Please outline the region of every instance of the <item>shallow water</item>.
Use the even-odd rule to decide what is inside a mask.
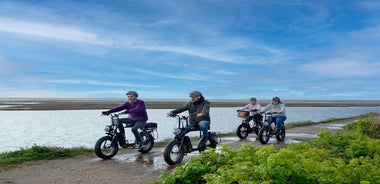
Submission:
[[[105,135],[103,130],[105,125],[110,121],[109,117],[100,115],[101,110],[60,110],[56,111],[0,111],[0,122],[1,126],[0,133],[0,152],[11,151],[21,148],[30,147],[34,144],[40,145],[66,147],[68,148],[81,146],[85,147],[92,148],[98,138]],[[338,118],[355,116],[372,112],[380,112],[380,107],[287,107],[287,118],[286,123],[305,121],[318,121],[330,118]],[[236,116],[236,107],[228,108],[211,108],[211,115],[212,121],[210,130],[222,133],[235,132],[237,127],[241,123],[241,119]],[[172,133],[172,129],[176,124],[176,119],[164,116],[170,109],[148,109],[149,122],[158,122],[158,137],[157,141],[161,141],[173,138]],[[133,136],[129,129],[127,129],[127,139],[133,142]],[[199,132],[192,132],[191,136],[199,135]]]

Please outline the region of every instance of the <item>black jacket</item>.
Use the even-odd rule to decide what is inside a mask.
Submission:
[[[182,112],[188,110],[190,119],[189,118],[189,123],[192,124],[197,124],[201,121],[203,120],[210,121],[210,117],[209,113],[210,109],[210,102],[206,100],[202,97],[199,101],[194,102],[190,101],[182,107],[175,110],[171,111],[172,113],[177,114]],[[202,113],[203,115],[203,116],[199,118],[195,115],[199,113]]]

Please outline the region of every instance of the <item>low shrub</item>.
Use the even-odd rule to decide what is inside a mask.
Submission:
[[[326,130],[321,131],[318,138],[310,142],[295,144],[291,144],[284,148],[277,149],[272,145],[260,147],[256,147],[249,145],[244,145],[239,149],[235,149],[225,146],[217,150],[212,149],[204,152],[197,157],[192,157],[188,163],[178,167],[170,174],[161,174],[162,181],[157,181],[156,183],[170,184],[179,183],[209,183],[213,184],[226,183],[263,183],[267,184],[272,183],[308,183],[313,184],[328,183],[380,183],[380,144],[380,140],[371,138],[372,132],[364,129],[370,128],[375,119],[371,116],[360,119],[355,123],[337,134],[332,134]]]

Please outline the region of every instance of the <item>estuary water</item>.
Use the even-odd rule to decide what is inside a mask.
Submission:
[[[85,147],[92,148],[99,137],[105,136],[104,131],[105,125],[109,124],[110,117],[100,115],[102,110],[57,110],[55,111],[0,111],[0,153],[8,151],[12,151],[33,146],[34,144],[46,146],[53,146],[69,148],[74,147]],[[287,115],[286,124],[305,121],[313,121],[315,122],[331,118],[338,118],[355,116],[372,112],[380,112],[380,106],[376,107],[287,107],[286,111]],[[237,107],[230,107],[226,108],[211,108],[210,112],[212,121],[211,126],[212,131],[223,133],[235,132],[237,127],[241,123],[241,119],[237,117],[236,113]],[[176,124],[176,119],[165,116],[169,109],[148,109],[149,121],[158,123],[157,135],[158,137],[157,141],[164,141],[173,138],[172,131]],[[134,138],[130,130],[126,128],[127,139],[133,141]],[[192,135],[199,135],[195,131]],[[184,116],[188,113],[182,113]]]

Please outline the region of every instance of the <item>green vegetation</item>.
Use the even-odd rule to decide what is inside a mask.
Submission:
[[[318,138],[310,142],[295,144],[291,144],[284,148],[276,148],[272,145],[257,147],[249,145],[244,145],[239,149],[235,150],[227,146],[223,146],[220,150],[208,150],[199,155],[199,157],[191,157],[188,163],[177,167],[171,174],[161,174],[162,181],[157,181],[156,183],[168,184],[183,183],[227,183],[231,184],[236,183],[262,183],[266,184],[275,183],[316,183],[354,183],[367,184],[380,183],[380,139],[375,139],[379,131],[379,115],[374,114],[370,114],[365,117],[361,117],[357,122],[347,126],[336,134],[332,134],[326,129],[321,131]]]
[[[88,154],[93,153],[93,149],[81,148],[75,148],[67,149],[69,148],[50,147],[34,145],[30,148],[23,148],[17,151],[7,152],[0,154],[0,168],[5,168],[13,166],[22,163],[26,161],[41,160],[47,160],[59,158],[72,157],[74,156]]]

